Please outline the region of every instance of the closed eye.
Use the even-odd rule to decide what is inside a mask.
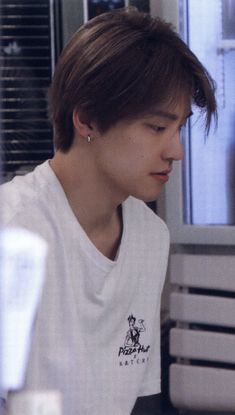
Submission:
[[[154,131],[159,132],[164,132],[166,128],[167,127],[156,125],[151,125],[151,127]]]

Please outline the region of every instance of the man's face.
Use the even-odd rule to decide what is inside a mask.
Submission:
[[[191,107],[190,103],[185,101],[172,107],[164,107],[158,108],[150,113],[133,120],[119,122],[109,129],[106,133],[102,134],[92,143],[97,171],[100,176],[100,180],[104,180],[111,191],[122,201],[130,195],[147,202],[157,199],[169,177],[174,160],[181,160],[183,156],[183,150],[180,138],[180,132],[181,128],[185,123],[187,118],[191,113]]]

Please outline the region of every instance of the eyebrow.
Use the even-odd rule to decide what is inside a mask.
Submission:
[[[157,110],[155,111],[151,111],[151,114],[157,116],[158,116],[169,119],[174,121],[178,120],[179,117],[176,114],[161,110]],[[185,118],[186,118],[186,119],[193,115],[193,113],[191,110]]]

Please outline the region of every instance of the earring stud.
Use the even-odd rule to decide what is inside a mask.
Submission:
[[[91,143],[91,136],[89,135],[87,135],[87,142],[90,143]]]

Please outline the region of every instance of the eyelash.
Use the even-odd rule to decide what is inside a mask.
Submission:
[[[156,132],[160,133],[165,131],[167,127],[155,125],[151,125],[151,128]],[[186,123],[185,123],[179,126],[179,132],[183,131],[182,130],[186,125]]]
[[[166,127],[161,126],[157,126],[153,125],[151,126],[154,131],[159,132],[164,132],[166,128]]]

